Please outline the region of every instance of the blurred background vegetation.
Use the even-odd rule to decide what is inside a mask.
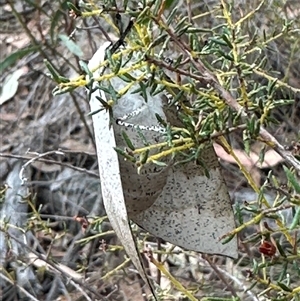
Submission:
[[[300,195],[299,170],[277,154],[258,134],[263,126],[278,142],[287,154],[293,154],[299,161],[300,143],[299,123],[300,119],[300,3],[292,0],[180,1],[37,1],[1,1],[1,14],[0,69],[1,73],[0,112],[1,149],[0,153],[1,213],[0,257],[1,263],[1,294],[3,300],[150,300],[149,292],[129,261],[112,230],[103,208],[88,101],[80,76],[85,74],[80,61],[87,62],[103,42],[118,40],[132,19],[133,24],[124,41],[131,53],[147,59],[156,65],[155,76],[158,80],[157,89],[176,95],[179,90],[192,103],[187,126],[192,125],[201,117],[200,136],[207,140],[211,135],[231,129],[220,144],[214,144],[234,206],[240,255],[238,261],[217,256],[209,256],[174,248],[164,241],[159,241],[135,227],[134,231],[141,243],[151,246],[156,257],[174,277],[171,280],[145,260],[149,273],[161,285],[157,295],[164,300],[300,300],[299,239]],[[200,62],[215,75],[221,87],[232,95],[237,104],[235,108],[214,85],[202,79],[203,75],[189,56]],[[22,186],[22,177],[27,177],[29,186]],[[174,279],[180,282],[186,290],[177,287]]]

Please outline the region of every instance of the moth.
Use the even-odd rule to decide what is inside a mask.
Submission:
[[[237,241],[235,237],[226,244],[222,244],[219,238],[235,228],[234,216],[230,198],[224,181],[216,154],[211,144],[206,145],[200,153],[201,158],[181,164],[176,164],[176,156],[167,156],[164,160],[165,165],[159,166],[152,162],[145,165],[138,174],[136,164],[114,151],[114,147],[126,148],[128,144],[124,140],[124,132],[136,148],[144,148],[146,140],[148,145],[161,143],[165,141],[165,134],[158,119],[164,120],[171,126],[178,126],[178,120],[175,106],[169,107],[163,93],[152,95],[146,90],[146,96],[135,92],[139,86],[138,80],[111,106],[111,116],[104,108],[101,112],[101,134],[99,146],[103,148],[99,157],[102,190],[104,195],[109,195],[109,202],[114,203],[113,208],[108,208],[111,204],[104,203],[112,218],[114,218],[113,213],[117,214],[118,207],[121,202],[117,193],[121,193],[125,203],[120,208],[126,208],[126,213],[131,220],[153,235],[183,248],[203,253],[216,254],[237,258]],[[93,71],[94,79],[103,74],[112,74],[108,66],[104,71],[96,68],[104,59],[104,55],[109,43],[104,43],[93,56],[89,63],[89,69]],[[117,75],[109,79],[110,84],[116,92],[122,90],[128,83],[120,79]],[[98,94],[103,98],[110,99],[110,95],[94,88],[91,96],[94,100]],[[117,220],[112,223],[114,228],[119,228],[119,235],[123,235]],[[132,77],[138,79],[142,71],[132,71]],[[116,183],[111,174],[119,174],[121,182]],[[126,69],[137,61],[133,58],[127,62]],[[149,156],[154,153],[150,149]],[[198,162],[204,162],[205,167]],[[104,80],[100,85],[105,85]],[[99,100],[97,105],[101,107]]]

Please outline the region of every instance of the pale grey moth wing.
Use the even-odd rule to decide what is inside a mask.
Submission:
[[[136,167],[133,163],[125,161],[123,157],[119,156],[124,195],[129,216],[133,221],[152,234],[174,244],[187,249],[205,253],[226,255],[232,257],[237,257],[237,241],[235,237],[228,243],[223,246],[219,238],[235,228],[234,217],[230,198],[220,170],[218,160],[212,145],[208,145],[201,153],[201,158],[209,172],[210,177],[207,178],[203,168],[194,162],[182,165],[174,166],[171,160],[166,159],[167,167],[159,167],[154,164],[147,164],[141,171],[141,175],[137,174]],[[127,118],[127,126],[114,125],[117,144],[120,148],[126,146],[120,132],[124,131],[136,147],[144,147],[138,132],[138,127],[149,143],[158,143],[164,140],[163,135],[156,131],[152,131],[151,127],[160,127],[155,114],[159,114],[162,118],[175,123],[174,119],[170,113],[170,108],[164,109],[165,103],[161,94],[154,97],[147,96],[147,103],[140,94],[129,94],[138,87],[134,86],[118,102],[113,111],[115,120],[127,114],[138,111],[134,116]],[[125,83],[115,78],[112,82],[116,90],[123,88]]]
[[[155,289],[147,276],[134,240],[129,223],[123,195],[123,191],[117,154],[113,148],[116,146],[114,132],[113,128],[109,128],[109,114],[105,109],[92,116],[95,136],[99,169],[103,199],[104,204],[107,214],[112,226],[130,258],[137,269],[140,275],[143,279],[150,287],[154,296],[155,296]],[[94,71],[93,75],[95,79],[101,74],[97,67],[104,60],[105,50],[109,45],[111,43],[106,43],[101,46],[93,56],[89,63],[89,70]],[[103,107],[96,96],[101,96],[102,99],[106,99],[103,91],[97,90],[91,94],[90,102],[91,112],[96,112]]]
[[[193,162],[183,165],[176,166],[169,169],[167,183],[164,187],[162,192],[152,206],[141,212],[131,217],[139,225],[151,233],[171,243],[182,247],[189,250],[197,251],[202,253],[217,254],[223,255],[235,258],[238,256],[237,251],[237,242],[235,238],[223,245],[220,241],[220,237],[227,233],[235,228],[234,218],[230,199],[218,165],[218,160],[211,145],[202,154],[202,159],[209,170],[209,178],[206,177],[202,168]]]
[[[205,174],[204,168],[195,162],[173,166],[168,169],[168,175],[167,182],[159,196],[152,206],[143,212],[137,213],[131,217],[136,223],[151,233],[169,242],[187,249],[197,251],[202,253],[217,254],[223,255],[235,258],[238,256],[237,247],[237,240],[235,236],[230,242],[223,245],[220,240],[223,235],[231,231],[235,228],[235,222],[230,197],[225,183],[223,178],[217,156],[212,145],[209,144],[201,151],[199,160],[203,162],[209,173],[209,179]],[[163,105],[164,115],[169,123],[174,126],[179,127],[183,126],[178,116],[175,105],[169,106],[164,96],[162,104]]]
[[[201,153],[201,158],[209,172],[209,179],[205,174],[204,168],[194,162],[175,166],[170,159],[167,167],[159,167],[154,164],[147,165],[141,170],[142,174],[138,175],[134,164],[126,161],[119,155],[122,181],[127,209],[130,218],[148,232],[173,244],[187,249],[210,254],[219,254],[235,258],[237,257],[237,241],[235,237],[228,243],[223,245],[219,238],[235,228],[234,217],[230,198],[222,176],[218,160],[212,145],[208,145]],[[168,120],[170,109],[161,111],[163,105],[162,98],[152,100],[149,95],[147,103],[143,103],[142,96],[134,94],[135,102],[144,107],[137,116],[127,119],[128,123],[144,127],[158,126],[155,113]],[[138,129],[121,126],[115,126],[116,141],[118,146],[125,146],[120,132],[125,131],[136,147],[143,147],[140,136],[136,133]],[[143,130],[143,134],[151,144],[163,141],[162,134],[154,131]],[[133,95],[127,94],[124,103],[128,107]],[[117,82],[117,88],[122,83]],[[130,107],[130,111],[137,108]]]
[[[162,142],[165,140],[162,134],[150,128],[161,128],[155,114],[158,114],[165,119],[162,103],[161,95],[157,95],[153,97],[148,96],[146,101],[139,93],[131,94],[132,91],[136,90],[137,86],[134,85],[113,107],[113,116],[115,121],[119,120],[125,116],[129,116],[124,123],[124,125],[119,125],[115,122],[113,126],[115,134],[117,146],[122,149],[126,147],[122,133],[124,131],[135,147],[144,147],[143,139],[150,144]],[[153,204],[162,192],[167,182],[170,166],[171,168],[171,160],[166,159],[167,167],[161,167],[151,163],[144,166],[138,174],[137,170],[137,166],[120,155],[119,154],[120,169],[124,195],[128,214],[133,220],[137,213],[143,212]],[[123,88],[125,84],[121,79],[115,78],[110,81],[117,91]],[[139,112],[131,116],[131,112]],[[153,154],[153,151],[148,154]]]
[[[202,167],[194,162],[182,165],[174,165],[172,158],[165,158],[166,167],[161,167],[154,164],[148,164],[141,169],[141,174],[137,173],[136,165],[119,154],[120,171],[127,211],[131,219],[152,234],[181,247],[203,253],[220,254],[232,257],[237,257],[237,241],[234,237],[230,242],[223,245],[218,238],[235,228],[234,219],[231,203],[220,169],[216,155],[212,146],[208,146],[201,154],[201,159],[205,164],[211,177],[207,178]],[[139,148],[144,146],[144,140],[151,144],[155,144],[166,140],[164,135],[158,131],[152,129],[160,127],[156,114],[171,123],[176,123],[176,117],[166,106],[165,98],[163,94],[152,96],[148,93],[146,99],[140,93],[133,93],[140,86],[137,82],[113,105],[114,128],[116,143],[119,148],[125,148],[126,144],[121,133],[124,131],[135,146]],[[110,82],[116,91],[123,89],[128,84],[115,76]],[[141,71],[136,71],[130,74],[137,78],[141,75]],[[138,132],[142,132],[144,139],[143,140]]]

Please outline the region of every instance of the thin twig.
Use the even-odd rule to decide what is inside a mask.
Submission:
[[[28,180],[24,175],[25,172],[27,167],[31,164],[36,161],[40,158],[50,155],[54,154],[59,155],[64,155],[62,152],[58,151],[50,151],[45,153],[39,154],[40,153],[35,153],[33,154],[37,156],[35,157],[34,157],[29,160],[23,165],[22,165],[21,169],[19,173],[19,177],[21,181],[21,185],[23,186]],[[29,150],[26,152],[29,153]]]
[[[243,288],[244,292],[251,297],[253,301],[259,301],[259,299],[249,290],[248,289],[243,283],[243,282],[238,279],[234,276],[229,273],[225,270],[221,269],[219,266],[215,265],[214,266],[216,269],[217,270],[236,283],[239,287]],[[207,260],[206,257],[205,260]]]
[[[234,288],[228,282],[219,270],[217,266],[213,263],[209,256],[205,254],[202,254],[203,258],[208,262],[211,267],[215,272],[221,281],[223,282],[234,297],[238,297],[238,296]]]
[[[40,301],[37,299],[28,292],[22,287],[15,282],[10,279],[4,275],[2,274],[4,273],[0,273],[0,277],[4,280],[8,282],[13,286],[15,286],[25,295],[31,300],[36,301]],[[0,271],[2,269],[1,267]]]
[[[77,167],[63,162],[59,162],[54,160],[46,159],[39,157],[35,157],[35,159],[34,161],[42,162],[50,164],[54,164],[72,169],[79,172],[85,173],[95,178],[99,178],[99,177],[98,173],[88,170],[84,168]],[[24,160],[30,160],[33,158],[32,157],[20,155],[16,155],[7,153],[0,153],[0,157],[7,158],[19,159]],[[77,153],[89,155],[94,155],[95,157],[95,154],[92,154],[84,152],[69,151],[57,150],[61,153],[63,152],[66,153]]]
[[[6,231],[4,231],[6,234],[8,236],[19,244],[24,248],[28,250],[32,253],[39,259],[47,263],[47,265],[52,267],[52,272],[54,272],[58,275],[65,278],[69,281],[71,281],[79,285],[85,289],[85,291],[88,291],[92,293],[96,296],[102,300],[107,300],[104,296],[100,294],[90,286],[86,284],[82,281],[73,277],[69,274],[66,274],[64,270],[60,268],[61,267],[53,262],[52,262],[36,251],[32,248],[31,248],[26,244],[17,238]],[[1,229],[0,227],[0,231],[3,231],[2,227]]]

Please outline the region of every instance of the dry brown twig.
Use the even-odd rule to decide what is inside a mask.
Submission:
[[[238,296],[235,289],[227,280],[222,273],[221,273],[216,264],[213,263],[213,262],[207,254],[202,254],[203,258],[206,260],[217,275],[218,277],[224,284],[234,297],[238,297]]]
[[[34,264],[36,260],[37,265],[46,267],[52,273],[61,277],[65,277],[70,283],[78,289],[80,286],[80,290],[85,292],[89,292],[98,298],[102,300],[107,300],[107,298],[102,295],[97,291],[93,288],[84,282],[81,275],[64,265],[56,263],[48,259],[43,255],[39,253],[22,241],[14,236],[8,233],[9,238],[15,241],[23,247],[31,252],[28,259],[29,263]]]
[[[14,281],[11,279],[7,277],[2,273],[0,273],[0,278],[2,278],[2,280],[7,282],[14,286],[15,286],[25,295],[30,299],[28,300],[37,301],[39,300],[37,299],[25,289],[19,285]]]
[[[30,164],[36,161],[51,164],[55,164],[60,166],[69,168],[79,172],[85,173],[95,178],[99,178],[99,175],[95,172],[82,168],[63,162],[56,161],[56,160],[46,159],[42,158],[50,153],[48,151],[47,153],[39,154],[36,153],[36,157],[33,158],[32,156],[24,155],[20,155],[5,153],[0,153],[0,157],[27,160],[29,161],[26,164],[25,168]],[[95,154],[93,153],[80,152],[72,151],[68,151],[58,149],[59,154],[63,155],[66,153],[77,153],[91,155],[95,156]],[[57,151],[54,151],[54,153],[57,152]],[[22,173],[24,172],[23,170]]]
[[[214,263],[210,259],[207,255],[203,256],[202,255],[203,259],[200,257],[199,259],[200,261],[205,259],[216,273],[221,280],[225,283],[232,293],[233,291],[235,296],[237,296],[237,295],[234,288],[230,285],[228,283],[224,276],[225,276],[234,282],[239,287],[243,288],[244,292],[250,297],[251,297],[253,301],[259,301],[258,299],[251,290],[250,290],[244,285],[242,281],[241,281],[236,277],[225,270],[220,268],[219,266]]]

